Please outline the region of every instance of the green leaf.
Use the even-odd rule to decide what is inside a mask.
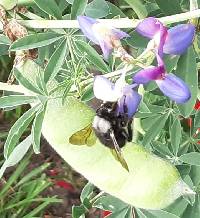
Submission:
[[[164,0],[166,1],[160,0],[155,0],[159,7],[163,12],[166,15],[171,15],[181,13],[182,11],[179,1],[180,0],[172,0],[174,1],[168,0]]]
[[[34,169],[30,172],[24,176],[23,177],[16,185],[16,187],[17,187],[31,180],[32,178],[38,176],[36,175],[41,175],[43,171],[47,169],[50,165],[50,163],[44,163],[44,164]]]
[[[12,44],[11,43],[10,39],[6,36],[2,34],[0,34],[0,44],[8,45]]]
[[[35,118],[33,122],[31,133],[33,142],[33,147],[34,151],[36,154],[40,153],[40,143],[41,133],[42,125],[45,113],[46,107],[46,103],[44,106],[42,105],[36,114]]]
[[[17,180],[22,174],[26,168],[29,162],[30,157],[29,153],[28,155],[26,155],[24,159],[20,162],[16,169],[3,186],[0,190],[0,198],[3,199],[6,195],[9,192],[7,192],[10,188],[12,184],[16,182]],[[29,141],[29,137],[28,140],[26,137],[26,142]],[[23,145],[22,143],[21,145]]]
[[[92,99],[93,97],[94,99],[93,86],[94,85],[88,85],[85,89],[85,90],[82,96],[81,97],[81,101],[88,101]]]
[[[143,142],[141,142],[145,145],[149,144],[160,132],[163,128],[165,124],[167,119],[168,119],[169,113],[167,113],[159,117],[156,121],[149,129],[145,135],[143,139]]]
[[[84,218],[85,216],[84,215],[87,211],[85,207],[83,206],[85,205],[80,205],[82,206],[73,206],[72,209],[72,218]]]
[[[194,126],[198,128],[199,126],[200,128],[200,111],[196,111],[198,112],[195,114],[194,122]]]
[[[187,207],[182,217],[183,218],[199,218],[200,212],[200,199],[199,195],[196,195],[195,202],[195,204],[193,206],[189,205]]]
[[[130,37],[128,37],[125,41],[131,46],[135,48],[146,48],[147,45],[149,41],[147,38],[143,37],[141,37],[141,35],[135,31],[134,31],[128,35],[132,36]]]
[[[88,60],[93,64],[100,70],[104,72],[105,72],[105,73],[110,71],[109,67],[108,67],[100,56],[96,51],[95,49],[85,42],[83,41],[76,41],[78,47],[81,51],[86,53],[87,55]]]
[[[175,119],[171,127],[169,128],[171,128],[170,132],[170,136],[172,148],[175,155],[178,153],[180,141],[181,141],[181,128],[182,130],[181,126],[180,121],[179,119]]]
[[[37,98],[35,96],[31,96],[17,95],[11,95],[9,96],[4,96],[0,98],[0,108],[4,109],[7,108],[16,107],[20,105],[33,103]]]
[[[184,154],[179,157],[179,159],[185,163],[192,165],[200,166],[200,153],[196,152],[192,152],[190,153]]]
[[[59,34],[50,32],[46,32],[48,33],[43,33],[31,34],[22,38],[19,39],[14,42],[10,47],[10,51],[25,50],[41,47],[51,44],[56,41],[57,41],[64,37],[63,36]]]
[[[165,65],[166,69],[167,72],[169,73],[173,71],[173,70],[177,65],[178,61],[180,57],[176,55],[165,55],[164,60]]]
[[[34,115],[35,115],[37,110],[38,110],[38,105],[37,105],[30,109],[21,116],[14,124],[11,128],[10,130],[4,146],[4,154],[5,158],[8,158],[14,148],[18,142],[20,138],[29,125],[33,119]]]
[[[200,166],[197,166],[193,165],[192,167],[191,165],[190,176],[192,180],[194,185],[197,186],[200,184]]]
[[[178,62],[176,73],[176,75],[182,78],[186,83],[189,87],[191,92],[191,98],[187,103],[178,105],[179,110],[181,114],[185,117],[188,117],[191,113],[196,102],[198,89],[198,85],[197,83],[198,79],[197,75],[198,73],[197,69],[195,53],[194,52],[193,47],[190,47],[186,53],[181,56]]]
[[[188,204],[188,202],[183,198],[179,198],[174,202],[170,205],[170,206],[166,208],[166,212],[167,211],[174,214],[179,217],[182,217],[182,215]]]
[[[39,205],[39,206],[33,208],[35,209],[32,209],[30,213],[29,213],[22,217],[25,218],[35,217],[35,215],[37,215],[40,211],[44,211],[44,208],[48,206],[50,203],[48,200],[44,202]]]
[[[109,13],[109,7],[106,1],[104,0],[94,0],[88,4],[85,10],[86,17],[87,16],[94,18],[99,18],[106,17]]]
[[[52,55],[44,71],[44,80],[46,84],[49,80],[52,80],[56,76],[64,62],[66,54],[68,49],[67,45],[67,41],[64,39]]]
[[[24,78],[23,72],[22,74],[17,68],[14,68],[14,74],[18,82],[24,86],[26,88],[31,91],[40,95],[41,94],[42,94],[40,90],[36,87],[33,85],[32,84],[28,79],[27,80],[25,76]]]
[[[119,8],[113,4],[109,2],[107,2],[108,6],[109,6],[109,10],[110,12],[107,17],[108,19],[111,18],[118,16],[122,17],[120,18],[125,18],[126,16],[123,12],[123,11],[119,9],[121,8]]]
[[[93,192],[94,188],[94,185],[88,182],[83,189],[81,193],[80,198],[81,202],[83,203],[85,198],[90,198],[90,196]]]
[[[73,3],[72,7],[71,8],[71,19],[76,19],[76,17],[83,14],[87,5],[88,0],[74,0]]]
[[[107,194],[107,195],[99,197],[93,204],[92,206],[103,210],[107,210],[115,212],[127,207],[127,204],[120,200],[119,199]]]
[[[148,212],[157,218],[179,218],[179,217],[173,214],[163,210],[152,210],[148,211]]]
[[[141,19],[145,18],[148,14],[147,10],[145,6],[141,1],[142,0],[133,0],[135,1],[131,0],[125,0],[131,7],[135,12],[137,15],[139,19]]]
[[[13,166],[19,162],[24,156],[26,154],[32,143],[31,137],[29,136],[25,139],[15,147],[10,155],[6,160],[0,169],[0,178],[2,177],[4,172],[5,172],[6,168],[9,167]]]
[[[60,10],[58,6],[55,1],[56,0],[34,0],[34,1],[40,9],[47,13],[48,14],[56,18],[61,20],[62,19],[62,15]]]
[[[65,86],[63,87],[65,87],[62,98],[62,104],[64,104],[66,97],[67,97],[70,90],[74,82],[71,80],[69,80],[65,82]]]
[[[109,214],[109,218],[123,218],[121,217],[126,218],[132,218],[133,216],[132,217],[131,207],[129,206],[127,207],[126,207],[113,213],[110,215]]]

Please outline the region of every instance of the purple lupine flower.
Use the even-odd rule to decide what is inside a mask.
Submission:
[[[135,91],[132,89],[136,86],[135,84],[131,85],[127,84],[125,80],[125,72],[123,72],[120,78],[114,83],[113,83],[108,79],[104,76],[99,75],[95,77],[93,87],[93,89],[95,97],[103,101],[110,102],[118,102],[118,106],[117,111],[119,113],[124,113],[124,104],[127,106],[128,110],[128,114],[129,118],[132,118],[134,114],[135,114],[137,110],[141,100],[141,96]]]
[[[172,54],[181,54],[186,51],[186,50],[192,43],[194,37],[195,31],[195,27],[191,24],[185,24],[179,25],[168,30],[161,22],[154,18],[151,17],[144,20],[137,26],[136,30],[142,35],[151,39],[146,49],[154,50],[157,60],[158,66],[151,66],[136,73],[133,78],[133,81],[139,84],[145,84],[152,80],[156,82],[161,91],[172,100],[173,100],[177,103],[184,103],[188,101],[191,97],[191,93],[189,88],[185,82],[178,77],[172,74],[167,74],[164,63],[163,59],[163,53]]]
[[[78,16],[78,18],[77,19],[81,30],[85,36],[93,42],[101,47],[103,54],[106,59],[108,58],[113,48],[117,48],[117,47],[121,46],[120,39],[124,38],[125,37],[129,37],[129,35],[128,34],[124,32],[99,22],[92,18],[85,16]]]
[[[194,38],[195,32],[195,26],[192,24],[181,24],[171,28],[168,31],[167,29],[160,21],[155,18],[151,17],[149,17],[140,22],[136,28],[136,31],[142,35],[152,40],[155,44],[158,50],[163,48],[163,52],[167,54],[179,55],[185,52],[190,45],[191,45]],[[161,55],[159,54],[162,58],[162,53]]]

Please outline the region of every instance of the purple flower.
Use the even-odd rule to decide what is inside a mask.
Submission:
[[[167,54],[179,55],[185,52],[190,45],[191,45],[194,38],[195,32],[195,26],[191,24],[184,24],[178,25],[167,30],[167,29],[160,21],[155,18],[151,17],[149,17],[140,22],[136,28],[136,31],[142,35],[146,37],[151,39],[151,43],[149,44],[154,44],[154,48],[160,50],[161,53],[158,52],[161,57],[162,57],[162,52],[166,53]]]
[[[123,72],[120,78],[114,83],[113,83],[105,77],[100,75],[96,76],[94,80],[93,89],[95,97],[103,101],[110,102],[118,102],[118,106],[117,111],[118,112],[124,113],[124,104],[127,106],[128,110],[128,114],[129,118],[133,117],[137,110],[141,100],[141,96],[135,91],[133,89],[135,85],[130,85],[125,82],[125,72]]]
[[[173,100],[177,103],[184,103],[188,101],[191,97],[191,93],[189,88],[185,82],[176,76],[172,74],[167,74],[164,63],[163,59],[163,53],[172,54],[176,55],[181,54],[186,51],[186,50],[192,43],[194,37],[195,31],[195,27],[191,24],[185,24],[179,25],[168,30],[161,22],[156,19],[151,17],[143,20],[137,27],[136,30],[142,35],[151,39],[151,40],[146,48],[150,50],[154,50],[157,60],[158,66],[151,66],[147,68],[140,71],[133,76],[133,81],[139,84],[145,84],[152,80],[156,82],[161,91],[172,100]]]
[[[101,23],[92,18],[85,16],[78,16],[78,18],[77,18],[80,28],[85,36],[93,42],[101,47],[104,57],[107,59],[113,48],[117,48],[117,47],[121,46],[120,39],[124,38],[125,37],[129,37],[129,35],[128,34],[124,32],[106,25],[101,22]]]
[[[137,83],[138,84],[145,84],[152,80],[154,80],[157,84],[160,89],[163,93],[165,95],[169,97],[169,98],[177,103],[184,103],[188,101],[191,97],[191,93],[189,88],[185,82],[178,77],[172,74],[167,74],[166,70],[165,69],[164,63],[162,63],[162,59],[159,60],[159,56],[157,58],[159,63],[157,67],[155,66],[150,67],[142,70],[137,73],[133,76],[133,81]]]

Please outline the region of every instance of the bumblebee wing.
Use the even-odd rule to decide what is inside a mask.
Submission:
[[[90,146],[94,145],[96,142],[97,138],[92,128],[91,127],[91,132],[89,136],[88,138],[87,136],[86,143],[89,147]]]
[[[123,168],[125,168],[129,173],[129,169],[126,161],[123,156],[120,148],[117,142],[113,132],[111,132],[110,135],[113,141],[114,145],[114,149],[111,149],[111,151],[116,160],[119,161]]]
[[[84,145],[93,146],[91,145],[95,144],[96,139],[94,133],[93,134],[92,124],[89,124],[89,125],[78,131],[73,134],[69,139],[69,143],[76,145]]]

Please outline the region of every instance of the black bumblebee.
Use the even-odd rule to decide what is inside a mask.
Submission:
[[[96,114],[94,118],[93,123],[87,126],[83,129],[75,133],[70,137],[69,141],[71,144],[82,145],[86,144],[90,146],[96,142],[93,131],[100,141],[103,144],[107,147],[111,148],[111,150],[114,156],[122,165],[125,169],[129,171],[127,164],[121,152],[121,148],[128,142],[132,141],[132,120],[128,116],[128,109],[124,102],[123,109],[123,113],[117,111],[118,102],[105,102],[97,109]]]
[[[115,149],[118,151],[125,145],[127,141],[132,141],[132,130],[131,126],[132,122],[132,119],[129,119],[128,114],[127,107],[128,106],[124,105],[124,113],[117,113],[117,103],[115,102],[107,102],[103,104],[102,104],[100,108],[98,108],[96,112],[96,116],[94,118],[92,126],[96,135],[99,139],[101,143],[110,148]]]

